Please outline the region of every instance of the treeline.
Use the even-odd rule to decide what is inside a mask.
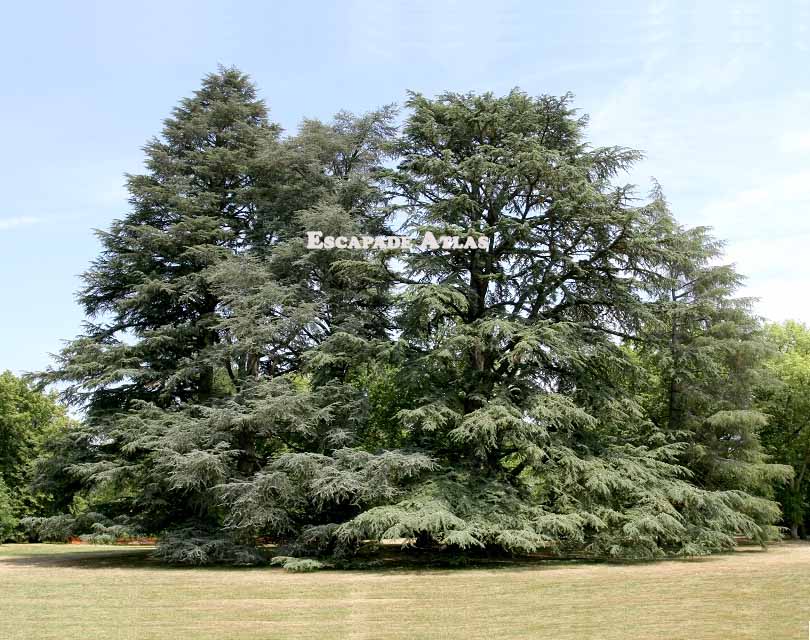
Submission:
[[[249,79],[236,69],[220,69],[166,118],[161,136],[146,144],[146,173],[128,176],[131,211],[99,234],[103,250],[87,272],[79,296],[89,323],[36,382],[60,385],[63,400],[81,410],[82,420],[48,431],[43,449],[24,474],[41,498],[10,508],[31,536],[158,534],[158,556],[176,563],[262,562],[267,541],[281,545],[273,552],[291,569],[352,557],[369,542],[391,539],[451,553],[577,553],[622,557],[705,554],[734,547],[737,535],[765,543],[778,537],[780,523],[801,534],[808,497],[810,338],[801,324],[762,327],[736,292],[742,278],[729,266],[719,266],[720,246],[704,228],[688,229],[676,223],[658,186],[643,199],[620,176],[641,154],[621,147],[591,147],[585,140],[587,119],[574,110],[570,97],[446,93],[434,99],[411,93],[402,114],[390,106],[359,116],[342,111],[330,123],[307,119],[292,136],[273,123]],[[306,250],[307,231],[334,236],[430,233],[485,238],[489,250]]]

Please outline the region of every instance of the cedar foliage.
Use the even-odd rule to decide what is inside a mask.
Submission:
[[[193,564],[260,562],[257,543],[268,539],[284,545],[279,562],[301,571],[318,567],[303,556],[351,557],[366,541],[403,537],[410,544],[456,550],[581,552],[624,557],[701,554],[733,547],[735,534],[768,540],[779,509],[764,496],[773,474],[758,451],[756,428],[745,426],[746,394],[700,397],[700,414],[718,441],[743,435],[752,445],[731,472],[718,472],[720,456],[691,423],[675,424],[672,402],[664,422],[659,399],[638,387],[645,379],[672,380],[675,366],[665,357],[671,319],[690,312],[693,299],[672,297],[662,320],[662,294],[706,262],[705,244],[677,226],[659,193],[643,203],[618,178],[641,154],[621,147],[591,148],[584,139],[587,119],[576,114],[571,97],[447,93],[434,99],[411,93],[403,126],[397,129],[392,106],[360,116],[342,112],[330,123],[306,120],[296,134],[283,138],[246,76],[234,69],[219,69],[166,120],[162,136],[146,145],[147,174],[129,177],[132,211],[101,235],[104,251],[88,272],[80,299],[91,319],[84,335],[69,343],[43,381],[68,383],[65,398],[86,408],[86,420],[72,443],[78,461],[63,468],[73,479],[117,495],[117,507],[144,530],[162,533],[158,554],[167,561]],[[303,242],[306,229],[333,235],[384,234],[401,224],[405,231],[486,236],[490,251],[307,251]],[[719,315],[731,291],[700,297],[701,305]],[[713,330],[695,320],[687,331],[697,342]],[[741,307],[723,328],[753,322]],[[738,381],[747,371],[725,367],[727,378]],[[710,360],[730,355],[719,348],[704,353]],[[627,347],[639,340],[646,352]]]

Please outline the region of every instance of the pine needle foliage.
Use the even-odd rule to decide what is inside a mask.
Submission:
[[[147,174],[129,177],[132,211],[100,236],[105,250],[88,272],[80,299],[92,320],[42,381],[68,383],[66,398],[86,408],[80,461],[65,470],[87,486],[116,492],[143,529],[162,533],[158,556],[171,563],[260,562],[259,543],[270,540],[283,546],[274,562],[301,572],[353,554],[370,541],[398,539],[404,544],[465,552],[574,553],[637,558],[703,554],[732,547],[738,534],[766,541],[779,512],[765,490],[772,478],[757,447],[758,414],[751,413],[744,391],[749,368],[731,366],[736,331],[751,318],[705,284],[691,305],[662,298],[676,280],[706,267],[705,245],[676,224],[659,194],[643,202],[619,176],[642,156],[622,147],[592,148],[585,139],[586,118],[577,114],[570,95],[531,97],[517,89],[504,96],[446,93],[434,99],[411,93],[403,126],[397,130],[392,106],[360,116],[340,112],[332,122],[305,121],[297,133],[283,138],[247,77],[234,69],[219,69],[166,120],[162,137],[147,144]],[[400,225],[403,232],[486,237],[489,250],[307,250],[306,230],[332,235],[386,234]],[[662,420],[661,398],[639,382],[682,379],[678,370],[692,375],[691,421]],[[694,348],[666,356],[665,328],[691,312],[695,319],[676,323]],[[729,431],[748,439],[747,453],[725,461],[718,445]],[[740,387],[721,396],[707,392],[720,377]],[[705,310],[718,318],[709,327],[696,318]],[[726,269],[716,287],[737,277]]]

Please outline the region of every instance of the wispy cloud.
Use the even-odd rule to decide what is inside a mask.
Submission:
[[[810,131],[795,131],[787,132],[779,137],[779,150],[788,153],[805,153],[810,152]]]
[[[791,173],[761,176],[759,182],[726,197],[707,202],[697,217],[703,222],[724,230],[731,239],[755,239],[766,245],[768,241],[782,237],[795,237],[800,233],[810,233],[810,220],[807,215],[810,210],[810,169]]]
[[[772,320],[791,318],[810,321],[810,298],[802,294],[810,280],[810,263],[805,259],[810,245],[810,225],[807,214],[810,209],[810,169],[784,175],[763,176],[760,182],[727,197],[708,203],[699,214],[702,219],[720,231],[719,235],[728,239],[726,259],[736,264],[738,270],[748,278],[744,294],[759,298],[756,308],[760,314]]]
[[[775,63],[765,63],[773,53],[768,34],[760,27],[766,22],[756,8],[743,8],[732,15],[733,28],[720,40],[714,39],[711,25],[723,17],[708,5],[701,12],[706,21],[676,10],[674,4],[654,3],[643,18],[642,63],[614,81],[615,88],[602,97],[592,110],[590,137],[595,144],[623,144],[646,151],[647,158],[630,173],[629,180],[644,189],[646,175],[654,175],[662,184],[678,220],[687,226],[709,225],[715,236],[726,241],[725,257],[748,279],[740,294],[759,298],[756,308],[761,315],[776,320],[791,318],[810,321],[810,298],[801,295],[810,280],[810,261],[804,260],[810,246],[810,173],[805,161],[810,150],[810,129],[801,125],[810,106],[810,93],[790,82],[777,90],[762,92],[754,89],[780,76]]]
[[[28,216],[16,216],[18,217],[0,218],[0,231],[7,230],[23,226],[27,226],[41,222],[40,218]]]

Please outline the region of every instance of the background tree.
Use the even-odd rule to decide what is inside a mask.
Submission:
[[[40,393],[34,390],[22,379],[7,371],[0,375],[0,538],[11,536],[20,518],[39,515],[60,507],[61,491],[54,492],[31,487],[38,458],[44,455],[50,442],[58,438],[68,428],[69,422],[63,407],[58,404],[53,396]]]
[[[6,541],[7,539],[11,538],[17,526],[19,521],[14,512],[15,512],[8,489],[0,476],[0,542]]]
[[[782,505],[784,518],[793,538],[806,537],[810,515],[810,423],[810,329],[798,322],[788,321],[781,324],[769,324],[766,329],[767,338],[774,351],[766,366],[769,376],[758,388],[758,405],[769,417],[767,426],[763,429],[763,440],[775,459],[794,468],[794,474],[790,481],[779,487],[777,497]]]
[[[788,466],[770,463],[759,440],[768,418],[756,409],[754,393],[768,375],[764,365],[769,352],[759,321],[751,312],[749,299],[734,297],[743,279],[730,265],[718,264],[722,257],[721,244],[709,236],[707,228],[690,229],[677,228],[676,237],[682,248],[681,254],[665,261],[661,268],[663,288],[658,292],[653,315],[634,344],[654,373],[649,381],[655,388],[646,404],[652,420],[674,437],[689,443],[681,460],[691,470],[695,482],[706,489],[748,492],[754,495],[771,496],[773,486],[791,475]],[[762,502],[753,500],[749,514],[757,519]]]

